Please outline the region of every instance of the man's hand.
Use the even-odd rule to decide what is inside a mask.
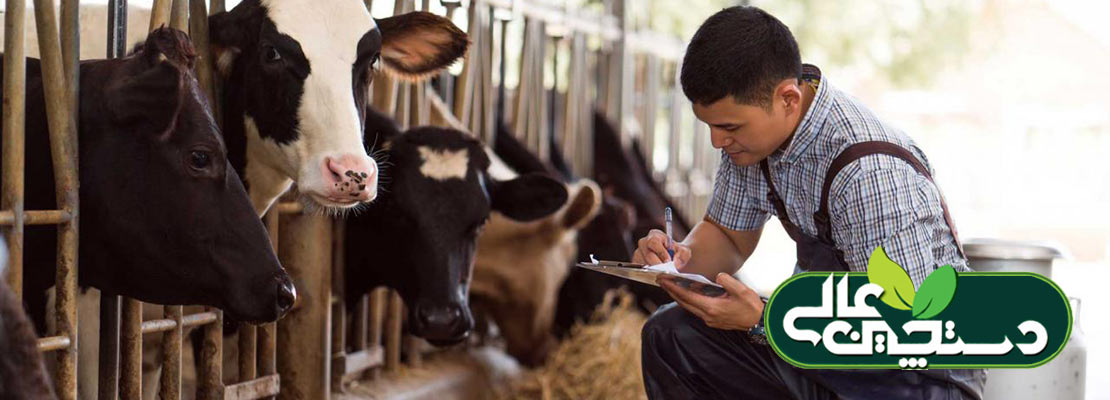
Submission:
[[[663,289],[685,309],[700,318],[710,327],[725,330],[741,330],[746,331],[753,327],[759,320],[763,312],[764,305],[758,294],[738,280],[727,274],[721,273],[716,276],[716,282],[725,288],[728,294],[718,297],[705,296],[693,291],[682,288],[675,283],[672,278],[662,275],[657,280]]]
[[[653,229],[643,238],[639,240],[637,248],[632,257],[632,262],[641,264],[652,265],[664,263],[673,260],[667,250],[669,240],[665,233],[657,229]],[[674,242],[673,247],[675,254],[674,259],[676,268],[681,270],[684,265],[688,262],[692,254],[689,247],[678,242]]]

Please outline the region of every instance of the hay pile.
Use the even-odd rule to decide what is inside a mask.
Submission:
[[[588,324],[579,324],[572,328],[571,333],[550,356],[544,366],[526,373],[498,397],[505,399],[621,399],[646,399],[641,372],[641,332],[646,316],[633,305],[633,296],[624,290],[613,290],[606,294],[606,301],[595,311]]]

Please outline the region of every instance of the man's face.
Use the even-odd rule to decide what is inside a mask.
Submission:
[[[732,163],[741,166],[754,165],[769,156],[788,139],[794,128],[789,112],[784,108],[782,99],[775,96],[778,101],[773,101],[769,109],[759,105],[738,104],[732,96],[727,96],[709,105],[693,104],[693,110],[696,117],[710,126],[711,141],[714,148],[721,149],[727,153]]]

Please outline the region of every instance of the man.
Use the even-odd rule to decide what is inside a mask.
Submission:
[[[727,288],[723,297],[708,297],[680,287],[667,278],[659,283],[678,303],[661,307],[643,328],[643,370],[647,392],[652,399],[783,398],[980,398],[986,375],[980,370],[808,370],[791,366],[776,355],[761,336],[764,299],[732,276],[752,253],[771,214],[776,215],[798,247],[797,272],[808,270],[865,270],[870,253],[881,244],[890,258],[906,269],[916,287],[938,266],[951,265],[959,271],[969,271],[941,194],[933,182],[926,158],[907,135],[880,120],[865,106],[833,86],[816,67],[802,64],[796,42],[788,28],[774,17],[755,7],[732,7],[713,15],[701,26],[689,44],[682,66],[681,83],[698,119],[710,125],[712,145],[722,151],[722,160],[707,214],[681,243],[673,243],[674,261],[681,271],[701,274]],[[655,230],[639,241],[633,262],[653,264],[670,261],[667,235]]]

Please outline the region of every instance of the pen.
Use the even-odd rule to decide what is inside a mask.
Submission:
[[[668,238],[667,249],[669,256],[673,258],[675,253],[673,244],[674,242],[673,238],[672,221],[672,211],[669,206],[665,208],[665,232]]]

